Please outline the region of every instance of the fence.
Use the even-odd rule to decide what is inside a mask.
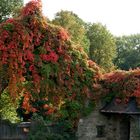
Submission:
[[[28,132],[29,132],[30,124],[29,122],[24,122],[17,124],[13,124],[8,121],[4,120],[0,120],[0,140],[27,140]]]

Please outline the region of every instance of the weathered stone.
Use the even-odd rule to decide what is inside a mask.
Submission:
[[[120,114],[113,114],[105,115],[100,113],[99,111],[102,106],[100,103],[99,103],[95,110],[88,116],[80,119],[78,127],[78,133],[77,131],[78,140],[140,140],[140,120],[139,116],[132,116]],[[102,130],[100,131],[104,131],[102,136],[99,137],[98,134],[99,133],[97,129],[98,128],[100,129],[100,125],[104,130]]]

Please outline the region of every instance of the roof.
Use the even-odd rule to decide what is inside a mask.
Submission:
[[[123,103],[117,104],[115,101],[115,99],[111,100],[113,101],[103,107],[100,111],[100,112],[104,113],[108,113],[121,114],[125,114],[136,115],[140,115],[140,110],[137,106],[137,104],[135,98],[134,98],[130,99],[130,100],[127,104]]]

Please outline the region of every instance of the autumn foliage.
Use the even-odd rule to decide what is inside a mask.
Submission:
[[[117,103],[128,103],[131,97],[137,98],[136,99],[137,103],[140,104],[140,69],[134,69],[136,70],[122,71],[117,71],[110,73],[104,75],[104,78],[102,82],[103,87],[104,91],[104,96],[109,99],[109,98],[111,99],[115,97]]]
[[[85,101],[88,99],[93,99],[96,88],[96,84],[100,77],[100,69],[93,61],[89,60],[86,54],[81,48],[76,48],[71,42],[68,34],[63,28],[52,25],[47,23],[45,18],[42,15],[41,2],[36,0],[30,2],[22,9],[21,14],[18,18],[12,18],[1,24],[0,25],[0,73],[1,79],[0,81],[1,91],[6,88],[10,94],[12,99],[21,97],[22,99],[21,107],[25,110],[26,113],[34,112],[41,113],[44,115],[57,114],[58,117],[62,115],[59,111],[62,107],[65,108],[67,103],[74,102],[84,106]]]

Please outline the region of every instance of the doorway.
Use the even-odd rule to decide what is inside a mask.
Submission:
[[[120,122],[120,140],[129,140],[130,136],[130,118],[126,117],[124,117]]]

